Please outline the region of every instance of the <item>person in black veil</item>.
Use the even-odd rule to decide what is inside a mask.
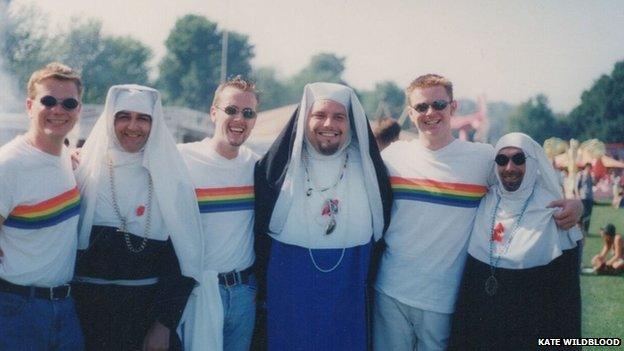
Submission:
[[[558,178],[542,147],[529,136],[521,133],[510,133],[500,138],[495,147],[496,154],[491,171],[494,181],[479,206],[469,242],[467,259],[453,321],[449,350],[535,350],[538,346],[538,338],[579,338],[581,334],[581,300],[578,259],[582,234],[577,227],[566,230],[558,228],[552,215],[560,209],[546,207],[551,201],[563,197]]]
[[[268,152],[255,166],[255,207],[256,263],[257,275],[261,278],[259,299],[266,301],[266,339],[270,350],[306,350],[310,349],[337,350],[362,350],[370,348],[370,320],[368,292],[376,269],[375,253],[382,244],[381,236],[388,226],[392,201],[390,184],[374,138],[362,107],[353,90],[343,85],[328,83],[306,84],[300,106]],[[259,347],[257,334],[254,346]]]

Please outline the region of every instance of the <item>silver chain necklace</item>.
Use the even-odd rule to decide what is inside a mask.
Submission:
[[[153,184],[151,175],[148,171],[148,178],[149,182],[148,191],[148,200],[146,208],[147,212],[143,238],[141,243],[138,248],[134,247],[130,239],[130,235],[127,231],[127,219],[121,215],[121,212],[117,200],[114,178],[114,167],[112,159],[109,154],[108,159],[109,178],[111,190],[113,206],[114,211],[121,223],[120,227],[116,230],[123,233],[126,245],[129,251],[133,253],[141,253],[146,247],[149,235],[151,222],[152,195],[153,191]]]
[[[489,234],[490,234],[489,245],[489,257],[490,275],[485,282],[485,291],[489,296],[493,296],[497,293],[498,287],[498,282],[495,276],[495,271],[498,265],[499,260],[503,254],[506,254],[523,217],[534,192],[534,189],[523,205],[519,216],[510,232],[509,237],[501,253],[494,258],[493,247],[494,238],[493,237],[496,215],[501,199],[501,197],[497,197],[497,201],[493,212]]]

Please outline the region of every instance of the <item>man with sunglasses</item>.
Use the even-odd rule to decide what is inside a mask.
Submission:
[[[75,311],[69,282],[73,276],[77,245],[77,228],[80,198],[72,170],[69,152],[64,145],[65,138],[76,122],[80,113],[82,86],[81,80],[77,73],[68,67],[59,63],[51,63],[32,74],[28,83],[26,106],[31,121],[26,135],[20,135],[0,149],[0,246],[3,252],[0,263],[0,350],[46,350],[50,349],[67,350],[79,350],[83,348],[83,337]]]
[[[255,124],[258,95],[254,84],[244,79],[240,75],[221,84],[216,90],[210,112],[210,116],[215,125],[214,137],[199,142],[179,145],[179,149],[189,169],[195,187],[205,237],[204,260],[204,272],[217,272],[223,311],[223,330],[217,331],[223,335],[223,350],[249,350],[255,319],[255,303],[256,281],[251,269],[255,259],[253,248],[254,194],[253,185],[254,164],[259,157],[243,144],[249,136]],[[197,346],[203,346],[198,334],[190,337],[197,342]],[[210,314],[209,318],[215,318],[215,311],[203,311]]]
[[[580,338],[581,323],[579,269],[578,261],[581,232],[577,227],[566,230],[558,229],[552,216],[558,209],[548,208],[549,203],[563,196],[558,176],[542,147],[527,135],[520,133],[511,133],[502,137],[496,144],[495,164],[491,168],[491,174],[496,180],[480,203],[469,243],[467,260],[454,316],[451,349],[465,350],[535,349],[538,338]]]
[[[394,197],[392,219],[385,238],[387,246],[383,255],[376,287],[374,325],[374,346],[376,350],[442,350],[447,347],[451,318],[465,260],[469,235],[479,202],[486,192],[493,154],[491,145],[462,141],[454,138],[451,131],[450,120],[457,108],[457,103],[453,98],[453,88],[450,80],[435,74],[426,74],[415,79],[406,90],[409,117],[419,130],[419,139],[410,142],[398,141],[383,151],[382,156],[390,174]],[[555,215],[556,222],[563,228],[573,227],[582,209],[579,201],[553,203],[558,206],[564,206],[564,210]]]

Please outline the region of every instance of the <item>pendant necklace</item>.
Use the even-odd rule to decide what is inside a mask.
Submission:
[[[123,233],[126,245],[129,251],[133,253],[139,253],[145,249],[149,235],[151,221],[151,217],[153,185],[151,175],[148,170],[148,178],[149,182],[148,187],[148,199],[146,207],[147,214],[146,217],[144,231],[144,235],[141,243],[138,248],[134,247],[130,239],[130,235],[127,231],[127,219],[121,215],[121,212],[117,200],[114,177],[114,165],[112,159],[109,154],[108,159],[109,178],[111,190],[113,206],[114,211],[121,223],[121,224],[117,231]]]
[[[306,154],[303,159],[306,176],[306,182],[310,185],[306,192],[306,196],[310,197],[313,192],[317,192],[324,201],[321,210],[321,216],[328,217],[327,223],[325,229],[325,235],[330,235],[335,230],[337,223],[336,219],[339,209],[339,199],[326,198],[326,192],[330,190],[334,190],[343,178],[347,167],[348,158],[349,158],[348,152],[345,152],[344,163],[339,175],[332,185],[328,187],[322,188],[316,185],[312,179],[310,170],[308,168],[308,158]],[[312,249],[308,248],[310,258],[315,268],[322,273],[330,273],[340,266],[345,254],[346,248],[343,248],[339,260],[331,267],[326,269],[319,266],[314,257]]]
[[[497,197],[497,201],[493,211],[490,229],[489,248],[489,257],[490,275],[486,280],[484,285],[485,291],[489,296],[493,296],[497,293],[498,287],[498,282],[495,276],[495,271],[501,256],[507,253],[508,249],[524,215],[530,201],[533,195],[533,190],[532,192],[524,203],[519,216],[515,222],[513,227],[509,233],[509,238],[501,253],[494,258],[494,236],[496,215],[502,197]]]
[[[343,166],[337,178],[332,185],[324,188],[319,187],[312,179],[310,171],[308,167],[308,159],[307,155],[303,157],[305,173],[306,173],[306,180],[309,187],[306,192],[306,196],[310,197],[313,192],[317,192],[322,198],[324,200],[321,209],[321,216],[328,217],[326,226],[325,227],[325,235],[331,234],[335,229],[337,224],[336,215],[338,214],[340,202],[338,198],[332,199],[325,196],[326,192],[330,190],[334,190],[344,177],[349,157],[347,151],[345,154]]]

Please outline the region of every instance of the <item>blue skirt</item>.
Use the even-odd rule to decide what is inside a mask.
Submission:
[[[267,270],[267,311],[268,345],[269,350],[366,350],[368,337],[367,319],[368,315],[366,299],[367,282],[372,248],[372,243],[345,249],[332,249],[309,249],[272,240],[270,257]],[[329,272],[322,272],[334,268]]]

